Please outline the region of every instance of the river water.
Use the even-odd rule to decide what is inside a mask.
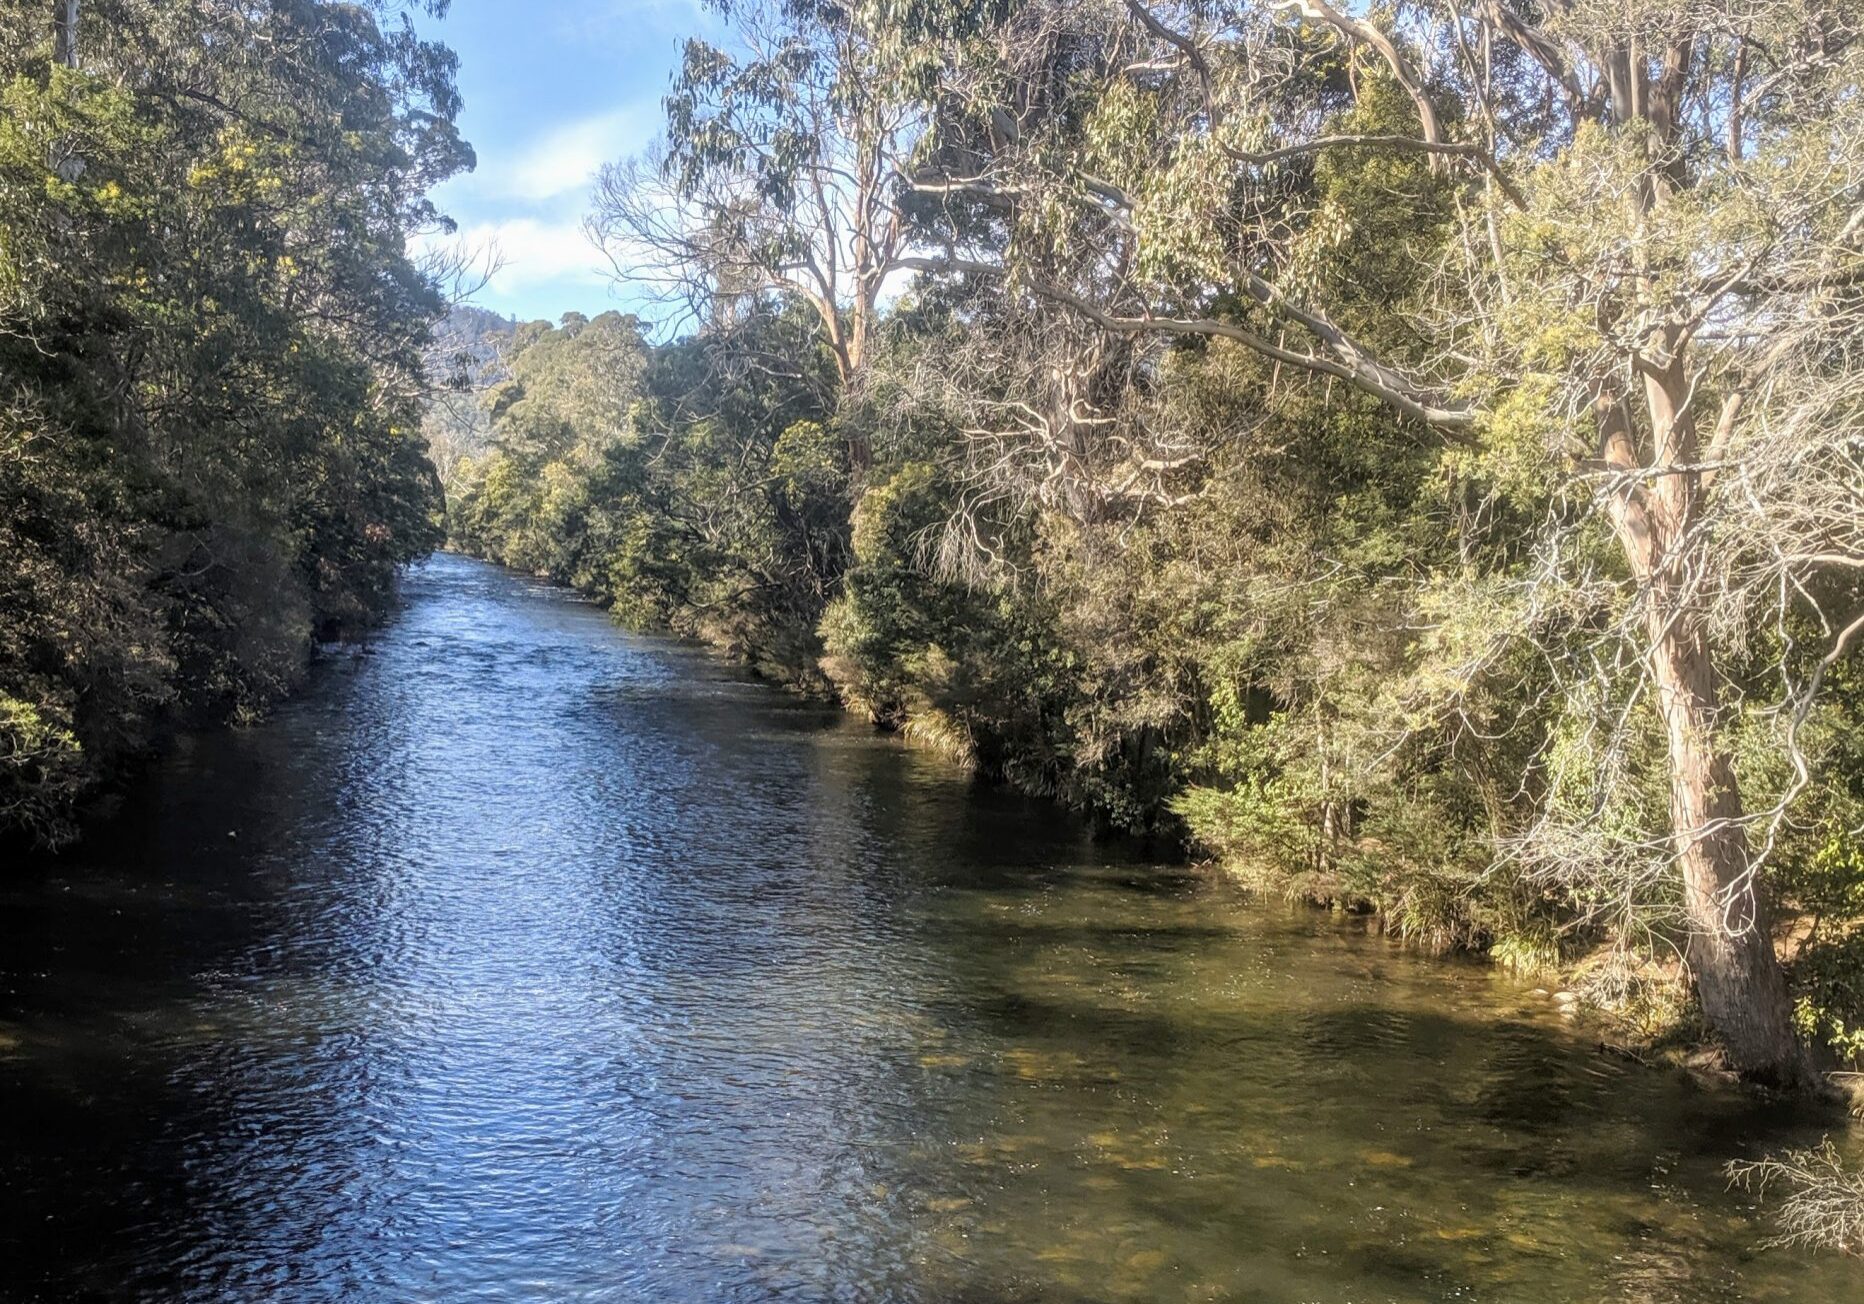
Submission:
[[[406,608],[364,655],[324,666],[311,692],[261,728],[195,739],[161,765],[120,819],[66,859],[4,876],[5,954],[0,956],[0,1298],[193,1300],[1042,1301],[1856,1301],[1864,1273],[1836,1258],[1757,1249],[1768,1223],[1717,1174],[1725,1159],[1820,1136],[1817,1124],[1601,1055],[1540,1003],[1485,968],[1417,960],[1347,921],[1250,903],[1220,881],[1099,842],[1052,807],[980,789],[938,759],[742,679],[699,651],[620,633],[574,597],[476,562],[440,556],[409,576]]]

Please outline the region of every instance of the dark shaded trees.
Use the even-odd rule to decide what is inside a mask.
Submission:
[[[625,622],[703,636],[781,682],[820,692],[816,624],[846,565],[850,466],[845,443],[828,428],[837,389],[835,367],[806,304],[779,310],[757,305],[695,338],[648,350],[635,319],[614,313],[520,326],[506,353],[510,380],[488,396],[491,445],[486,455],[462,465],[452,489],[452,535],[468,551],[581,588],[608,603]]]
[[[390,9],[299,0],[244,6],[91,0],[76,11],[34,2],[0,8],[0,493],[0,572],[7,576],[0,648],[0,785],[5,824],[55,841],[69,833],[72,803],[169,719],[251,714],[294,680],[312,634],[327,635],[378,615],[390,597],[395,568],[438,542],[439,491],[419,438],[427,328],[444,306],[433,279],[403,251],[409,233],[438,222],[425,190],[472,159],[454,130],[453,57]]]

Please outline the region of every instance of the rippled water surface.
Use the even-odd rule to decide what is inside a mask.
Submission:
[[[1099,843],[1050,807],[980,790],[938,760],[741,679],[694,650],[620,634],[574,598],[482,565],[442,556],[412,574],[406,610],[363,656],[326,665],[309,695],[260,729],[199,739],[162,766],[117,825],[59,864],[6,875],[0,982],[0,1298],[240,1300],[1592,1301],[1859,1300],[1864,1276],[1844,1261],[1754,1249],[1767,1227],[1716,1173],[1727,1157],[1819,1136],[1817,1126],[1604,1057],[1508,983],[1477,967],[1421,962],[1326,916],[1253,906],[1208,878]]]

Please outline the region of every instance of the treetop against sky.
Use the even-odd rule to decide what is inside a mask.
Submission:
[[[716,32],[719,20],[696,0],[581,0],[566,6],[535,6],[504,0],[453,0],[445,19],[425,26],[460,55],[458,82],[464,101],[460,130],[477,152],[478,168],[448,181],[433,192],[439,207],[459,224],[456,239],[475,251],[496,251],[498,271],[473,300],[490,310],[524,319],[555,319],[571,309],[591,315],[618,305],[607,264],[581,230],[595,174],[602,164],[642,152],[661,128],[662,105],[683,37]]]

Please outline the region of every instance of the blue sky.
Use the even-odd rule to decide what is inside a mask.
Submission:
[[[476,249],[497,249],[504,265],[473,301],[502,314],[553,320],[570,309],[590,314],[626,304],[614,288],[605,263],[580,231],[594,173],[602,163],[641,152],[660,130],[661,104],[684,36],[718,30],[718,21],[694,0],[454,0],[446,20],[425,27],[460,54],[461,130],[477,152],[478,168],[435,189],[434,198],[460,225],[459,237]]]

